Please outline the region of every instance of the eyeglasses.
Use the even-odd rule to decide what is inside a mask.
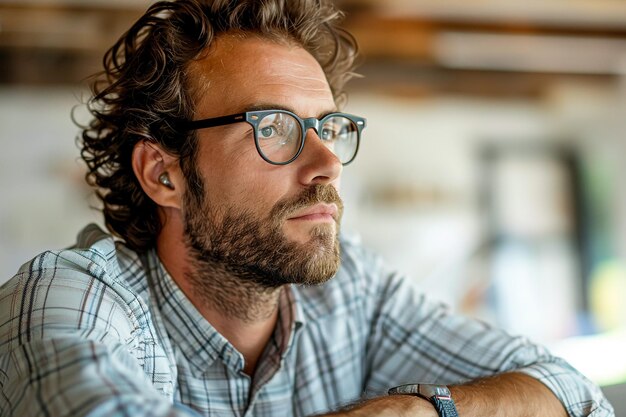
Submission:
[[[345,113],[331,113],[324,116],[320,119],[314,118],[302,119],[292,112],[285,110],[261,110],[187,122],[186,130],[194,130],[244,122],[248,123],[253,127],[255,144],[258,152],[265,161],[275,165],[285,165],[294,161],[303,150],[308,129],[313,128],[327,148],[335,155],[342,164],[346,165],[353,161],[358,151],[362,129],[366,127],[366,119]]]

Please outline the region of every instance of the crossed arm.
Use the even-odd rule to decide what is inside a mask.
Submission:
[[[568,415],[561,403],[545,385],[530,376],[520,373],[507,373],[491,377],[476,380],[467,384],[450,387],[460,417],[483,417],[487,416],[510,417],[529,417],[533,416],[550,417],[567,417]],[[424,399],[412,396],[390,396],[376,398],[348,410],[325,415],[331,417],[367,417],[371,416],[390,417],[438,417],[433,405]]]
[[[82,340],[65,339],[31,343],[0,357],[2,368],[0,375],[0,415],[96,416],[127,415],[140,416],[199,417],[200,415],[183,405],[168,401],[156,388],[130,356],[123,345]],[[571,414],[567,413],[559,399],[540,381],[524,373],[510,372],[494,376],[476,379],[465,384],[449,386],[461,417],[552,417],[581,416],[610,417],[615,415],[606,404],[588,405]],[[438,417],[434,407],[426,400],[412,396],[397,395],[374,398],[349,409],[326,415],[338,417]]]
[[[119,359],[120,354],[101,345],[87,343],[82,346],[69,342],[55,342],[46,347],[40,346],[39,362],[40,369],[25,374],[21,380],[11,380],[12,386],[1,387],[5,398],[0,398],[0,415],[12,415],[16,412],[24,412],[28,415],[45,415],[54,416],[77,415],[101,416],[120,415],[184,417],[200,417],[194,411],[180,404],[172,404],[160,395],[134,364]],[[450,387],[461,417],[483,417],[487,416],[510,417],[564,417],[568,415],[560,402],[545,385],[530,376],[520,373],[509,373],[476,380],[467,384]],[[330,417],[438,417],[434,407],[426,400],[412,396],[382,396],[362,403],[350,409],[324,415]],[[72,373],[65,372],[65,379],[54,375],[54,369],[63,366],[71,366],[75,362],[79,367]],[[18,404],[12,403],[20,392],[29,399]],[[55,352],[56,358],[42,356],[44,351]],[[598,411],[598,416],[609,416],[606,411]],[[86,360],[85,365],[80,365],[80,359]]]

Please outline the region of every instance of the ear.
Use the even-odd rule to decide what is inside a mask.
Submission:
[[[159,145],[146,141],[140,141],[134,147],[132,155],[132,164],[133,170],[144,192],[159,206],[180,209],[182,200],[183,182],[177,158],[164,151]],[[173,188],[167,186],[159,181],[159,176],[164,173],[167,173],[172,184]]]

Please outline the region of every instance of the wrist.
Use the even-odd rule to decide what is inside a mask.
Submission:
[[[439,417],[437,411],[429,401],[423,398],[414,396],[406,396],[403,395],[399,396],[392,396],[387,398],[391,404],[392,408],[396,414],[388,414],[391,415],[396,415],[400,417]]]
[[[405,384],[390,389],[388,394],[398,396],[406,396],[417,397],[428,401],[436,411],[437,417],[458,417],[458,413],[450,391],[447,386],[442,385],[424,384]]]

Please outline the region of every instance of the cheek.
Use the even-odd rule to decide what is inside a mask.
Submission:
[[[275,204],[286,196],[291,195],[289,185],[284,174],[272,175],[272,172],[268,172],[266,167],[258,167],[254,164],[247,164],[247,166],[236,167],[232,165],[225,167],[229,173],[225,175],[225,171],[220,174],[210,181],[211,185],[206,190],[216,203],[228,209],[248,211],[254,213],[258,213],[262,217],[271,211]],[[270,166],[270,171],[274,168]]]
[[[236,151],[224,148],[220,149],[205,146],[206,140],[199,153],[198,165],[205,182],[207,195],[210,201],[227,209],[237,209],[268,213],[279,200],[294,194],[295,174],[290,166],[275,166],[264,161],[258,154],[252,140],[250,140],[251,147],[245,146]]]
[[[278,201],[288,194],[288,188],[286,184],[277,179],[261,173],[254,174],[249,177],[247,174],[239,186],[241,191],[240,193],[241,199],[247,203],[252,211],[256,211],[257,208],[269,212]]]

